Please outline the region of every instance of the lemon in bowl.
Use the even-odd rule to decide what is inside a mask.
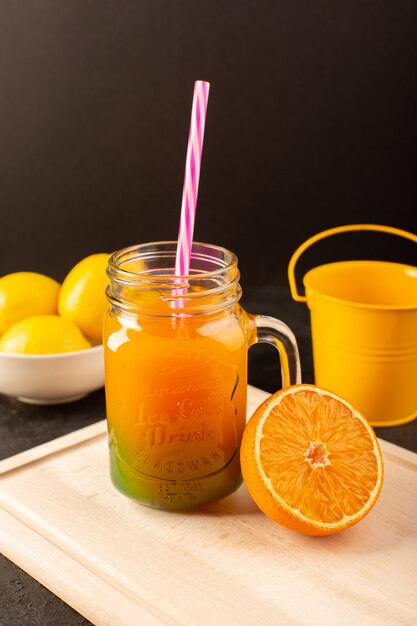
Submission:
[[[50,354],[63,353],[87,349],[91,347],[91,343],[84,337],[80,329],[75,323],[56,315],[42,315],[27,318],[13,325],[4,333],[0,339],[0,350],[6,352],[18,354]]]
[[[108,305],[105,293],[108,282],[106,271],[110,255],[105,253],[99,253],[88,256],[78,263],[69,273],[64,280],[59,293],[58,302],[58,311],[60,316],[76,324],[90,341],[101,342],[102,336],[103,318]]]
[[[72,401],[82,397],[104,385],[104,374],[102,338],[102,322],[107,305],[105,290],[108,281],[106,271],[109,254],[95,254],[84,259],[71,270],[62,285],[49,277],[33,272],[18,272],[0,278],[0,393],[16,397],[23,401],[38,404],[54,404]]]
[[[4,333],[10,326],[24,319],[32,316],[53,314],[57,313],[58,298],[60,287],[59,283],[50,277],[34,272],[16,272],[4,276],[0,278],[0,335]]]
[[[34,404],[56,404],[74,401],[104,386],[103,345],[91,346],[74,323],[54,315],[35,316],[19,322],[8,329],[0,339],[0,392],[17,398],[22,401]]]

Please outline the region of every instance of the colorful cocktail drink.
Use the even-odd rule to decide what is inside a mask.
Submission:
[[[207,82],[197,80],[195,84],[185,171],[178,241],[144,244],[117,252],[110,258],[108,272],[110,283],[108,294],[110,304],[104,324],[105,376],[111,476],[114,484],[121,492],[151,506],[174,510],[201,505],[233,492],[241,483],[239,451],[246,418],[247,350],[256,341],[272,342],[280,351],[284,385],[300,382],[298,351],[294,336],[283,323],[273,319],[246,315],[238,303],[241,293],[236,255],[218,246],[192,243],[209,87]]]
[[[120,491],[146,504],[165,509],[182,509],[203,504],[231,493],[240,485],[239,447],[246,419],[247,351],[249,346],[258,341],[274,342],[281,352],[285,384],[299,381],[297,349],[293,335],[282,322],[259,316],[248,316],[239,305],[240,290],[236,256],[225,249],[205,244],[193,244],[192,273],[187,279],[179,279],[174,275],[176,243],[164,242],[128,248],[114,254],[109,263],[110,286],[108,293],[110,304],[104,328],[107,415],[108,419],[111,475],[114,484]]]

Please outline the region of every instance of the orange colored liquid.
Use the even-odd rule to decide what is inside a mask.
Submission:
[[[246,417],[247,360],[247,342],[242,311],[238,306],[221,312],[183,318],[140,316],[127,319],[109,311],[106,317],[104,333],[105,342],[106,396],[109,435],[111,476],[114,484],[121,492],[146,504],[164,509],[182,509],[200,505],[222,497],[234,491],[241,483],[239,448]]]

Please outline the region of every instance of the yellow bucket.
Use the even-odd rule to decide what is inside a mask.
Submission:
[[[374,224],[358,224],[333,228],[322,232],[308,239],[295,251],[289,263],[288,274],[292,297],[298,302],[306,302],[310,310],[315,380],[317,385],[334,392],[346,399],[365,416],[373,426],[382,427],[403,424],[417,418],[417,267],[397,263],[361,260],[332,263],[315,267],[304,275],[305,296],[298,293],[295,275],[295,265],[304,251],[318,241],[337,234],[354,231],[376,231],[393,234],[417,242],[417,235],[398,229]]]

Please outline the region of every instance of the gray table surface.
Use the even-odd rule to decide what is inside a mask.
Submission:
[[[98,421],[105,417],[105,406],[104,391],[100,390],[73,404],[40,407],[24,404],[14,399],[0,395],[0,460],[7,457]],[[78,626],[91,623],[7,559],[0,555],[0,626]],[[291,326],[297,337],[303,370],[303,382],[314,382],[313,375],[309,319],[308,311],[305,306],[292,302],[287,289],[270,286],[251,289],[250,295],[243,298],[242,303],[249,312],[271,315],[281,319]],[[249,383],[273,393],[280,385],[276,352],[268,346],[258,345],[249,352]],[[376,430],[378,436],[404,447],[417,452],[417,420],[407,425]]]

